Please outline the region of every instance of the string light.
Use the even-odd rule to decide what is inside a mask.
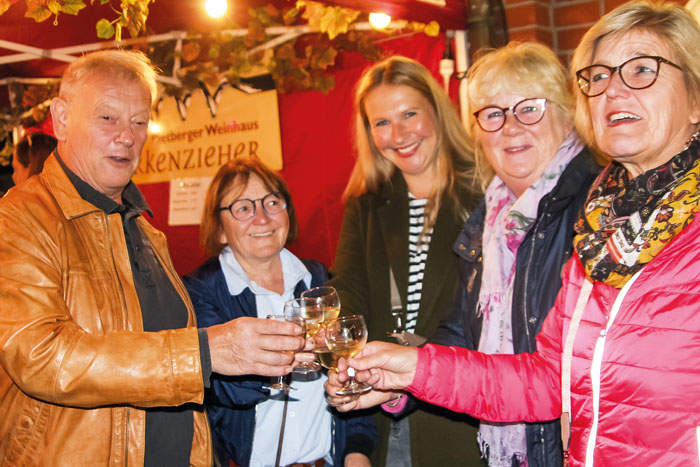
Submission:
[[[227,4],[227,0],[206,0],[205,6],[205,10],[207,14],[213,18],[220,18],[226,13],[228,5]]]
[[[149,133],[154,134],[158,134],[162,132],[162,128],[160,124],[159,123],[154,121],[150,121],[148,126],[149,128]]]
[[[380,30],[386,28],[390,24],[391,20],[391,16],[383,13],[369,13],[369,22],[371,26],[375,29],[379,29]]]

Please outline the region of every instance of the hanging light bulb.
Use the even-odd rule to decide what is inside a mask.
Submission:
[[[160,124],[158,122],[154,121],[150,121],[148,127],[149,125],[149,133],[154,134],[158,134],[162,132],[162,128]]]
[[[227,0],[206,0],[205,6],[205,10],[209,16],[215,18],[219,18],[225,14],[227,10],[228,5],[227,4]]]
[[[379,30],[383,29],[387,27],[391,21],[391,16],[383,13],[369,13],[369,22],[372,27]]]

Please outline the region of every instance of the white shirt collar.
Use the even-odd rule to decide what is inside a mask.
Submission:
[[[257,284],[255,281],[251,280],[243,269],[229,246],[226,246],[219,256],[219,259],[230,295],[238,295],[248,286],[254,294],[259,295],[273,294],[274,293]],[[295,288],[299,281],[302,279],[308,288],[311,284],[311,274],[300,260],[285,248],[280,251],[284,283],[285,297],[293,294]]]

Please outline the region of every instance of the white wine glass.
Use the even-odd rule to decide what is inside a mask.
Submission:
[[[339,355],[332,352],[328,347],[325,340],[326,332],[326,325],[333,320],[329,321],[324,321],[323,325],[316,335],[313,340],[314,344],[314,348],[313,351],[316,357],[316,359],[324,368],[338,372],[337,364],[339,359]]]
[[[286,302],[284,308],[284,315],[288,321],[293,321],[299,323],[304,330],[306,339],[313,339],[318,332],[323,322],[324,317],[323,310],[317,303],[315,299],[305,298],[296,298]],[[320,370],[321,366],[314,361],[310,362],[300,362],[293,370],[295,373],[302,374]]]
[[[324,327],[326,344],[331,351],[339,357],[349,359],[358,353],[366,345],[368,334],[367,327],[363,316],[359,315],[350,315],[337,318],[326,323]],[[348,367],[348,372],[349,378],[344,387],[335,392],[338,395],[344,395],[361,394],[371,390],[371,385],[356,382],[354,378],[354,370]]]
[[[266,388],[278,390],[287,392],[290,390],[296,389],[289,385],[284,382],[284,376],[280,376],[276,378],[274,383],[266,386]],[[267,315],[266,319],[270,319],[280,321],[288,321],[285,315]],[[304,323],[299,324],[304,328]]]
[[[323,309],[324,323],[338,317],[340,312],[340,301],[339,296],[335,288],[331,286],[321,286],[308,289],[301,294],[301,298],[312,298]],[[314,342],[314,347],[313,351],[317,362],[327,369],[337,371],[337,362],[339,357],[328,349],[325,342],[325,333],[321,328],[321,332],[317,333]]]
[[[340,312],[341,306],[339,296],[335,288],[331,286],[321,286],[305,290],[301,295],[302,298],[310,298],[315,300],[318,306],[319,306],[323,309],[324,317],[324,321],[326,321],[337,318]]]

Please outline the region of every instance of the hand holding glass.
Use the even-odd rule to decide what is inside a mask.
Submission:
[[[340,357],[349,359],[361,351],[367,341],[368,332],[364,318],[360,315],[351,315],[338,318],[325,323],[324,327],[326,344],[331,351]],[[349,378],[345,386],[336,392],[337,395],[344,395],[361,394],[370,390],[372,387],[364,383],[357,383],[354,379],[354,372],[352,368],[348,368],[348,374]]]

